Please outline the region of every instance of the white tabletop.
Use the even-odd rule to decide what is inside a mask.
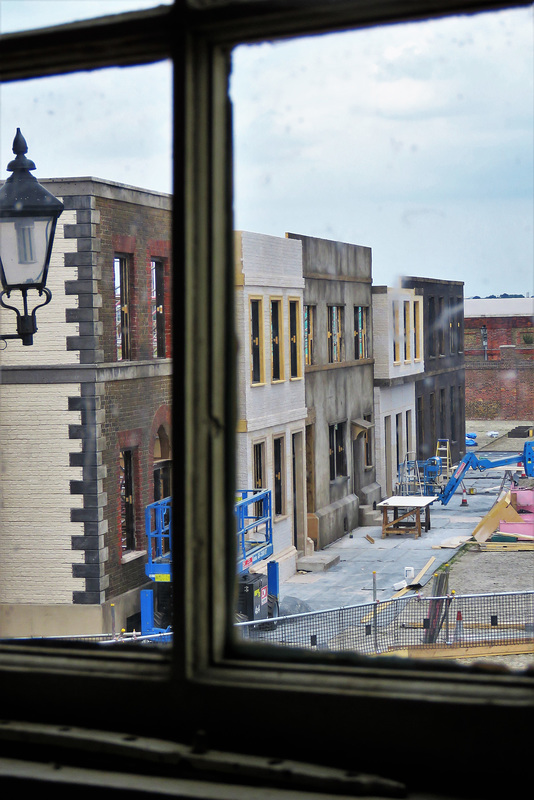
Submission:
[[[437,498],[437,496],[407,495],[396,495],[385,500],[377,504],[377,508],[389,507],[398,508],[425,508],[434,502]]]

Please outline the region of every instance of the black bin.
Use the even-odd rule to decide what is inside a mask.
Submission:
[[[257,574],[245,573],[238,576],[238,612],[245,615],[249,621],[253,621],[267,619],[268,615],[268,580],[266,575],[262,574]]]

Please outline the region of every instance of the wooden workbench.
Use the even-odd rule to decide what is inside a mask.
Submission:
[[[391,497],[377,504],[377,508],[381,508],[383,516],[382,527],[382,539],[391,534],[397,534],[414,533],[416,538],[422,535],[421,512],[424,511],[424,530],[428,531],[430,527],[430,506],[436,500],[436,496],[409,495],[400,496]],[[389,519],[390,508],[393,512],[393,519]],[[405,512],[400,514],[401,509]]]

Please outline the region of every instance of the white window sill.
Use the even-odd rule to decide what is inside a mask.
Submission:
[[[147,550],[136,550],[134,551],[128,551],[122,554],[121,559],[121,564],[125,564],[147,555]]]

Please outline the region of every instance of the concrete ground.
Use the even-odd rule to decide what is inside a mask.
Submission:
[[[445,507],[438,498],[430,508],[431,529],[416,539],[413,533],[392,535],[383,539],[381,526],[369,526],[357,528],[304,562],[307,571],[301,570],[280,585],[281,615],[329,609],[372,602],[375,595],[378,600],[387,600],[398,590],[394,587],[405,579],[405,567],[412,567],[416,576],[427,566],[430,559],[435,559],[420,579],[422,586],[432,580],[435,570],[459,552],[459,547],[444,546],[460,537],[469,539],[478,522],[486,515],[496,501],[505,473],[505,468],[497,468],[481,473],[472,469],[467,473],[464,483],[466,490],[465,496],[460,487]],[[510,439],[507,432],[522,424],[533,424],[533,421],[466,422],[466,431],[477,433],[477,447],[468,450],[491,450],[487,457],[496,459],[522,451],[526,439]],[[488,437],[488,431],[498,432],[500,437]],[[373,590],[373,572],[375,576],[376,596]]]

